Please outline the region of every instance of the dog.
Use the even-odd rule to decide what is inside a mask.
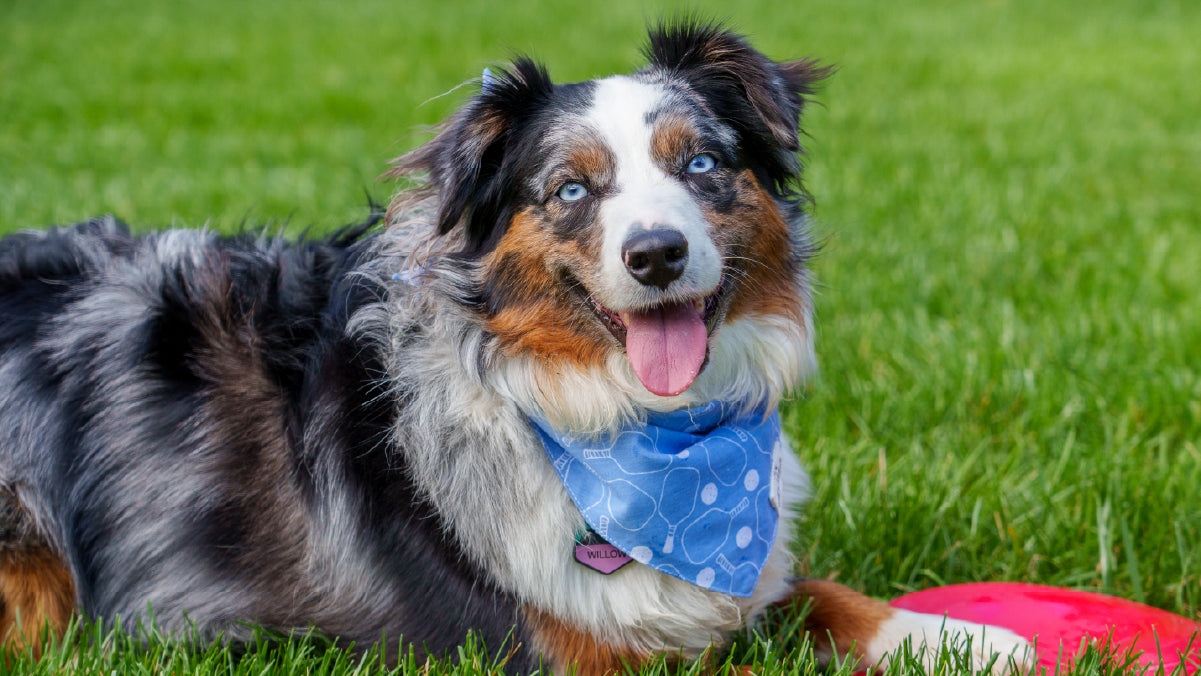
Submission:
[[[970,638],[979,665],[994,655],[1021,657],[1027,642],[1008,631],[898,610],[830,581],[795,578],[790,545],[809,480],[780,432],[776,406],[815,367],[807,198],[800,181],[799,116],[829,69],[812,60],[774,62],[719,25],[677,20],[652,29],[642,71],[579,83],[554,85],[543,67],[525,58],[483,76],[479,91],[422,146],[397,159],[389,173],[410,184],[373,220],[319,241],[175,230],[136,236],[112,218],[6,237],[0,246],[0,633],[11,646],[38,644],[40,627],[59,632],[73,615],[153,622],[166,633],[204,640],[247,641],[255,626],[283,632],[312,630],[362,647],[391,636],[432,655],[447,654],[472,630],[490,647],[510,646],[508,669],[605,674],[667,654],[689,659],[711,654],[774,606],[809,605],[805,625],[820,653],[882,666],[904,641],[937,647],[940,634]]]

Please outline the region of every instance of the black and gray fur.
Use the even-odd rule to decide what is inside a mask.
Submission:
[[[173,231],[137,237],[110,218],[44,233],[10,236],[0,244],[0,479],[20,501],[5,500],[0,534],[28,539],[32,525],[64,557],[77,583],[79,607],[90,616],[133,618],[150,606],[168,629],[196,628],[205,637],[246,635],[246,621],[277,629],[309,629],[368,645],[386,635],[413,637],[436,653],[459,643],[471,627],[499,647],[517,620],[514,603],[447,542],[447,526],[410,479],[403,456],[388,443],[398,407],[374,350],[348,334],[346,324],[356,310],[380,298],[381,290],[354,272],[370,245],[359,226],[324,241],[287,244],[280,239]]]

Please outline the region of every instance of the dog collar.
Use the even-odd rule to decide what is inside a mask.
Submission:
[[[777,448],[780,435],[779,413],[762,408],[739,417],[737,407],[721,401],[670,413],[649,413],[646,425],[632,426],[608,437],[577,438],[553,428],[540,418],[530,419],[568,493],[590,527],[604,540],[631,558],[658,571],[711,590],[744,597],[752,594],[776,538],[779,471]]]

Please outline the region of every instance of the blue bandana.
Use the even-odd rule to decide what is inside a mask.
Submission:
[[[735,406],[715,401],[704,406],[664,414],[650,413],[646,425],[623,430],[614,437],[577,439],[553,429],[541,419],[531,420],[570,496],[590,527],[601,537],[637,561],[664,573],[708,589],[743,597],[751,595],[774,543],[778,522],[774,484],[779,476],[773,455],[780,433],[779,415],[774,410],[769,417],[763,408],[739,418]]]

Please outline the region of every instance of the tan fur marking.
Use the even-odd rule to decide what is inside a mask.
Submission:
[[[504,341],[508,352],[513,354],[528,353],[547,358],[572,362],[584,368],[592,368],[602,363],[603,351],[592,338],[582,335],[571,323],[564,320],[559,310],[555,309],[553,302],[547,301],[504,309],[488,321],[488,329]]]
[[[758,182],[750,170],[745,170],[737,177],[738,207],[728,216],[720,214],[710,215],[711,220],[722,224],[718,229],[722,236],[741,242],[744,249],[742,255],[748,262],[739,280],[739,291],[732,299],[727,315],[727,321],[748,315],[783,315],[798,323],[803,323],[803,313],[795,278],[796,273],[793,259],[791,234],[774,201]]]
[[[805,628],[811,635],[818,654],[834,652],[860,661],[864,660],[864,649],[877,633],[881,624],[892,616],[894,610],[884,602],[872,599],[845,586],[831,581],[821,580],[801,580],[794,586],[794,595],[778,603],[776,607],[787,607],[799,613],[807,598],[811,601],[810,611],[805,620]]]
[[[517,286],[522,295],[518,301],[501,308],[487,320],[488,330],[498,336],[510,354],[531,354],[545,358],[569,361],[588,369],[600,365],[605,356],[606,345],[583,325],[549,273],[546,261],[567,257],[581,257],[571,244],[557,242],[545,229],[535,216],[527,211],[515,216],[498,246],[485,262],[490,274],[496,274],[500,265],[504,264],[509,275],[516,273],[517,279],[506,280],[508,284]]]
[[[61,557],[44,545],[33,545],[0,553],[0,648],[19,651],[30,648],[37,657],[41,652],[48,632],[57,637],[61,637],[69,622],[75,607],[73,581],[67,568]]]
[[[609,149],[601,141],[592,141],[573,146],[566,154],[566,165],[573,170],[588,178],[593,185],[604,187],[612,183],[615,170],[616,161]]]
[[[595,637],[536,608],[525,607],[525,617],[535,648],[555,674],[565,674],[573,672],[579,676],[602,676],[623,672],[627,665],[636,669],[649,657],[628,648],[598,641]]]
[[[673,172],[680,162],[689,159],[691,155],[699,150],[696,146],[697,133],[687,119],[678,115],[671,115],[663,119],[656,124],[652,133],[651,146],[651,156],[660,167],[670,168]]]

